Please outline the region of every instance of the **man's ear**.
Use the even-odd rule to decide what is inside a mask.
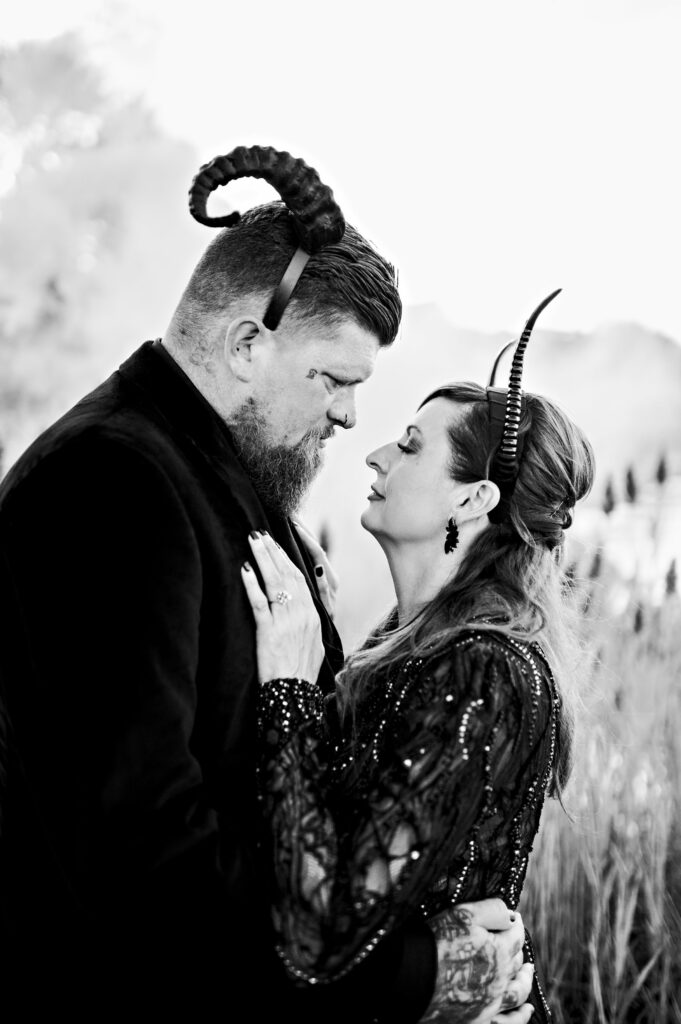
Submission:
[[[269,333],[260,320],[254,317],[242,316],[231,321],[226,330],[223,351],[225,360],[235,377],[242,382],[248,382],[252,379],[254,364],[255,348],[265,340],[265,336]]]
[[[498,485],[490,480],[481,480],[467,486],[460,498],[454,511],[454,516],[457,522],[469,521],[478,519],[488,514],[497,506],[500,500],[500,491]]]

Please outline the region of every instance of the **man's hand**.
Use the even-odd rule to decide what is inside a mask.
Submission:
[[[533,964],[523,964],[524,927],[519,912],[511,913],[499,898],[455,906],[429,922],[438,942],[438,972],[434,996],[422,1021],[436,1024],[527,1024],[534,1010],[526,1001],[532,988]]]

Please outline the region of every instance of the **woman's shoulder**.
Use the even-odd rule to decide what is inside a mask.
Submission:
[[[450,636],[439,641],[430,654],[426,654],[425,660],[445,659],[457,655],[481,658],[501,663],[516,664],[538,663],[547,674],[551,671],[546,655],[538,642],[528,639],[522,640],[508,633],[492,622],[484,622],[478,627],[468,627],[452,631]]]
[[[421,671],[445,685],[457,684],[470,692],[489,691],[491,686],[504,690],[512,689],[518,696],[534,701],[544,698],[551,700],[556,699],[555,683],[549,662],[540,645],[533,640],[521,640],[495,627],[493,623],[484,623],[478,628],[468,628],[455,632],[422,659]]]

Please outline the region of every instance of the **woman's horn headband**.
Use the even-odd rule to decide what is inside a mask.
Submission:
[[[523,444],[523,439],[519,437],[520,418],[525,404],[521,386],[524,355],[533,329],[540,314],[562,289],[557,289],[541,302],[528,319],[519,340],[504,345],[495,359],[486,391],[489,411],[491,451],[495,451],[490,469],[490,479],[500,487],[501,501],[489,515],[490,521],[498,523],[506,519],[519,468]],[[515,345],[508,388],[495,387],[496,373],[502,356]]]
[[[264,325],[271,330],[276,329],[310,256],[325,246],[340,241],[345,231],[345,220],[330,188],[322,183],[316,171],[300,159],[270,147],[240,146],[223,156],[219,156],[201,167],[192,183],[189,194],[189,209],[195,219],[206,226],[219,227],[231,227],[240,220],[240,214],[235,212],[222,217],[209,217],[205,211],[210,193],[220,186],[242,177],[255,177],[264,179],[277,190],[291,213],[299,244],[269,304],[263,320]]]

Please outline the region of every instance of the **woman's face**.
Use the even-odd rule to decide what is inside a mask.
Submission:
[[[464,407],[444,398],[438,398],[429,402],[413,416],[400,438],[377,449],[367,456],[366,463],[378,474],[369,494],[369,505],[361,515],[362,525],[380,540],[384,539],[396,543],[413,543],[444,542],[447,522],[455,510],[457,494],[464,488],[450,477],[449,466],[451,454],[448,428],[464,415]]]

